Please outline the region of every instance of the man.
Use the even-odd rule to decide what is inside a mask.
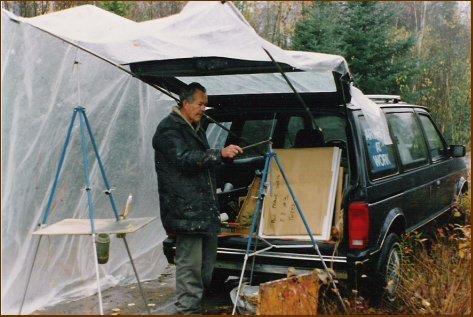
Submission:
[[[168,116],[160,122],[153,138],[153,147],[155,151],[155,166],[158,178],[161,220],[168,235],[176,235],[176,290],[177,300],[174,306],[179,314],[201,314],[201,301],[204,291],[210,284],[216,258],[217,242],[217,236],[220,232],[220,224],[219,211],[216,194],[216,184],[214,168],[226,160],[231,160],[243,152],[239,146],[230,145],[222,149],[210,149],[204,132],[199,124],[208,101],[205,88],[197,83],[191,83],[181,92],[179,106],[174,108]]]

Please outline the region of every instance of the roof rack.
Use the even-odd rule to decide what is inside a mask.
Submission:
[[[364,95],[376,103],[391,103],[395,104],[401,102],[401,97],[398,95]]]

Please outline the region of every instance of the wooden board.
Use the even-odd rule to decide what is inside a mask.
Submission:
[[[239,232],[245,232],[249,233],[252,224],[255,211],[259,194],[259,191],[261,183],[261,177],[255,177],[248,191],[248,193],[244,201],[239,213],[237,217],[237,221],[240,225],[240,229]]]
[[[344,168],[340,167],[337,186],[337,193],[335,203],[335,214],[334,225],[338,231],[339,235],[337,240],[341,240],[343,236],[343,212],[342,208],[343,190],[343,180],[344,174],[343,169]]]
[[[275,150],[307,222],[315,239],[329,241],[332,224],[333,214],[337,188],[341,150],[336,147],[326,147],[322,148],[286,149]],[[282,175],[275,161],[273,159],[268,177],[270,184],[269,194],[265,196],[260,230],[259,235],[265,238],[275,238],[309,240],[310,238]]]
[[[52,224],[48,225],[33,232],[34,235],[91,235],[91,223],[89,218],[85,219],[74,219],[68,218]],[[94,219],[94,222],[96,233],[107,233],[111,234],[122,233],[131,233],[143,227],[152,221],[156,219],[156,217],[145,217],[141,218],[128,218],[117,222],[115,218],[103,219]]]
[[[310,273],[260,284],[257,311],[257,315],[313,315],[317,314],[319,286],[320,287],[318,274],[314,273]]]

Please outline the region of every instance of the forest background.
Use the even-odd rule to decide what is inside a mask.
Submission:
[[[258,33],[267,40],[285,49],[309,51],[341,55],[346,58],[356,86],[366,94],[401,94],[402,100],[427,107],[449,144],[462,144],[471,149],[470,129],[471,123],[471,7],[470,1],[450,1],[352,2],[332,1],[328,2],[310,1],[232,1]],[[2,1],[2,8],[24,17],[31,17],[85,4],[92,4],[137,22],[163,17],[180,12],[187,1]]]

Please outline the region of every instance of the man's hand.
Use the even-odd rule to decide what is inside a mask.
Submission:
[[[226,147],[221,150],[221,154],[222,158],[232,159],[239,155],[243,153],[243,151],[239,146],[230,144],[232,145],[230,145]]]

